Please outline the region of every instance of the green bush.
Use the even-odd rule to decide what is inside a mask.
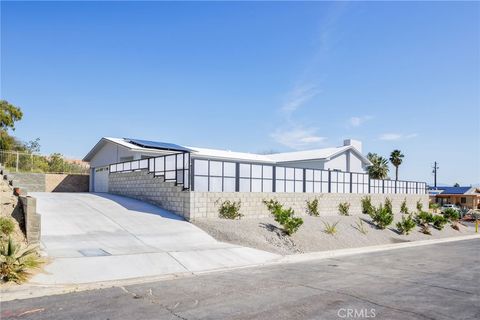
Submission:
[[[313,199],[315,200],[308,201],[307,199],[306,203],[307,209],[307,213],[312,216],[319,216],[319,212],[318,207],[319,202],[317,198]]]
[[[388,210],[389,213],[393,214],[393,210],[392,203],[390,198],[386,197],[384,206],[386,210]]]
[[[0,236],[8,236],[13,232],[15,228],[15,224],[12,218],[4,217],[0,217]]]
[[[403,202],[401,204],[400,212],[404,214],[409,214],[409,210],[408,210],[406,198],[405,198]]]
[[[397,226],[398,231],[402,234],[406,234],[407,235],[409,234],[411,230],[413,230],[416,225],[415,221],[414,220],[411,215],[408,215],[406,219],[405,216],[402,216],[402,218],[401,222],[397,222],[396,226]]]
[[[439,215],[435,215],[434,217],[433,215],[433,224],[434,228],[438,230],[442,230],[443,229],[445,225],[448,221],[444,216]]]
[[[323,222],[324,226],[325,226],[324,231],[326,233],[332,235],[336,234],[337,230],[336,226],[338,225],[339,221],[335,222],[336,223],[331,224],[327,222]]]
[[[423,205],[421,201],[422,200],[418,200],[416,204],[417,211],[420,212],[423,210]]]
[[[421,227],[421,232],[425,234],[431,235],[429,224],[434,222],[434,220],[433,215],[428,212],[422,211],[420,211],[416,216],[415,221],[416,219],[417,224]]]
[[[0,247],[0,278],[5,281],[13,281],[19,284],[27,280],[29,275],[29,270],[37,268],[41,265],[42,261],[38,255],[35,248],[29,249],[22,249],[19,245],[15,244],[11,238]]]
[[[303,219],[298,217],[294,217],[294,212],[293,208],[285,209],[283,207],[278,201],[272,199],[267,201],[265,199],[263,202],[267,207],[267,208],[274,217],[275,221],[282,225],[283,229],[287,235],[291,235],[297,231],[303,223]]]
[[[459,231],[458,221],[460,218],[460,213],[456,210],[452,208],[448,208],[443,212],[443,216],[447,219],[447,221],[451,222],[451,227],[456,230]]]
[[[371,198],[370,196],[366,196],[361,199],[362,211],[363,214],[367,214],[371,215],[374,210],[374,208],[371,202]]]
[[[238,201],[238,202],[226,200],[220,204],[219,210],[218,210],[220,219],[221,218],[228,219],[239,219],[244,215],[240,213],[241,203],[241,201]],[[217,200],[218,204],[219,200]]]
[[[338,206],[339,213],[342,215],[348,216],[349,215],[350,203],[346,202],[342,202],[344,203],[340,203]]]
[[[437,212],[440,207],[440,204],[436,203],[429,203],[429,209],[431,209],[434,213],[438,213]]]
[[[373,221],[377,227],[377,228],[382,229],[384,229],[392,223],[394,218],[393,214],[387,208],[380,205],[379,208],[376,208],[371,216]]]

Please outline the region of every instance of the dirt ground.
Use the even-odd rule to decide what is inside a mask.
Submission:
[[[13,194],[13,190],[4,179],[0,179],[0,216],[13,218],[15,225],[15,229],[11,237],[17,242],[27,243],[26,242],[23,231],[24,226],[24,216],[19,203],[18,197]]]
[[[219,219],[201,219],[193,221],[193,223],[220,241],[246,246],[284,255],[299,253],[368,246],[458,236],[475,233],[473,225],[459,225],[459,231],[453,229],[450,224],[445,225],[444,230],[437,230],[432,227],[430,228],[432,235],[427,235],[420,232],[420,227],[415,227],[408,236],[397,233],[395,225],[401,218],[402,214],[396,214],[394,222],[390,226],[383,230],[378,229],[372,224],[371,219],[368,215],[361,214],[349,216],[323,216],[315,217],[309,216],[303,217],[304,223],[296,233],[290,237],[284,235],[278,223],[271,217],[267,218],[235,220]],[[328,234],[324,231],[326,223],[331,224],[338,222],[337,231],[334,235]],[[361,222],[367,234],[359,232]]]

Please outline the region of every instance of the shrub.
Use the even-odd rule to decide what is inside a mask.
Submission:
[[[385,200],[385,202],[384,206],[386,210],[388,210],[389,213],[393,214],[393,209],[391,199],[387,197]]]
[[[423,205],[421,201],[422,200],[418,200],[416,204],[417,211],[420,212],[423,210]]]
[[[439,215],[435,215],[434,217],[433,215],[433,222],[434,228],[436,228],[437,230],[441,230],[445,227],[443,226],[449,221],[443,216]]]
[[[14,231],[15,227],[14,221],[10,218],[6,217],[0,217],[0,230],[1,236],[8,236]]]
[[[319,202],[317,198],[313,199],[315,200],[308,201],[308,200],[306,201],[307,209],[307,213],[312,216],[319,216],[318,204]]]
[[[456,210],[452,208],[448,208],[443,212],[443,216],[447,219],[447,221],[451,222],[451,227],[456,230],[459,231],[458,221],[460,217],[460,213]]]
[[[359,219],[358,223],[357,221],[356,224],[356,229],[363,234],[366,235],[368,232],[362,219]]]
[[[402,234],[406,234],[407,235],[409,234],[411,230],[413,230],[416,225],[415,221],[414,220],[411,215],[408,215],[406,219],[405,216],[402,216],[402,218],[401,222],[397,222],[396,226],[397,226],[398,231]]]
[[[404,214],[408,214],[409,212],[407,205],[406,198],[405,198],[403,202],[401,204],[400,212]]]
[[[27,280],[29,275],[29,270],[32,269],[38,268],[42,262],[36,252],[35,248],[28,249],[24,249],[14,243],[10,237],[7,242],[0,247],[0,276],[3,281],[13,281],[19,284]]]
[[[236,202],[234,201],[227,200],[223,202],[222,202],[218,210],[220,219],[221,218],[228,219],[239,219],[243,216],[240,212],[241,205],[241,201]],[[219,201],[218,199],[217,202]]]
[[[275,221],[282,225],[283,229],[287,235],[291,235],[297,231],[303,223],[303,219],[298,217],[294,217],[294,212],[293,208],[285,209],[283,207],[278,201],[272,199],[268,201],[264,200],[263,202],[274,217]]]
[[[325,226],[324,231],[326,233],[332,235],[336,234],[337,230],[337,228],[336,228],[339,222],[339,221],[336,222],[332,224],[327,223],[329,222],[323,222],[324,226]]]
[[[371,216],[373,221],[377,227],[377,228],[382,229],[384,229],[393,222],[394,217],[392,213],[387,208],[380,205],[379,208],[376,208]]]
[[[425,234],[431,235],[430,229],[429,227],[429,223],[433,223],[434,219],[432,214],[429,213],[424,211],[420,211],[416,216],[416,220],[417,224],[419,224],[421,228],[421,232]]]
[[[372,215],[370,214],[374,211],[374,207],[372,205],[371,201],[371,197],[370,196],[366,196],[361,199],[362,211],[363,214],[367,214]]]
[[[339,213],[342,215],[348,216],[349,215],[350,203],[346,202],[342,202],[344,203],[340,203],[338,207]]]
[[[431,209],[434,213],[438,213],[437,212],[440,207],[441,206],[437,203],[429,203],[429,209]]]

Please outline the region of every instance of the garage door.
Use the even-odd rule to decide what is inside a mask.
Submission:
[[[94,173],[94,192],[108,192],[108,174],[109,176],[108,166],[106,167],[101,167],[95,168]]]

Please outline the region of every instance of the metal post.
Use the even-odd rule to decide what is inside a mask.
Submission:
[[[350,174],[350,193],[353,193],[353,186],[352,182],[353,178],[352,180],[353,175],[351,171]],[[357,188],[357,193],[358,191],[358,186]],[[358,177],[357,180],[358,182]]]
[[[328,173],[328,193],[331,193],[331,172],[329,168]]]
[[[386,180],[382,179],[382,194],[385,194],[385,181]]]
[[[195,159],[193,159],[191,160],[190,173],[189,186],[191,191],[194,191],[194,183],[195,169],[194,162],[195,164]],[[190,162],[190,158],[189,156],[189,160]]]
[[[236,164],[235,173],[235,191],[237,192],[241,191],[239,190],[240,184],[240,163],[237,162]]]
[[[303,169],[303,193],[307,192],[306,191],[306,169]]]
[[[368,192],[370,195],[371,191],[371,180],[369,175],[368,177]]]
[[[276,166],[273,166],[272,169],[273,170],[272,175],[272,192],[276,192]]]

